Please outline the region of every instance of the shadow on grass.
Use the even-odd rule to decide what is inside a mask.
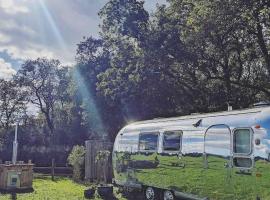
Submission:
[[[10,199],[12,200],[16,200],[17,198],[17,194],[21,194],[32,193],[34,192],[34,189],[33,188],[30,188],[26,189],[20,189],[4,190],[0,190],[0,196],[1,194],[6,195],[10,194]]]
[[[137,195],[133,194],[135,195],[122,196],[128,200],[144,200],[143,196],[141,195],[139,195],[135,194]],[[104,200],[118,200],[120,199],[114,196],[109,196],[111,197],[100,197]]]
[[[122,193],[123,197],[124,197],[129,200],[143,200],[144,198],[143,199],[143,194],[139,192],[126,192],[128,193],[124,192],[126,193]]]
[[[113,195],[114,196],[102,197],[100,197],[104,200],[118,200],[118,198]]]
[[[34,179],[39,180],[45,180],[49,181],[58,182],[64,180],[70,179],[69,177],[59,176],[55,176],[53,181],[50,175],[40,174],[35,174]]]
[[[26,189],[16,189],[4,190],[0,190],[0,194],[12,194],[10,195],[15,194],[21,194],[30,193],[34,192],[34,189],[32,188],[28,188]]]
[[[17,194],[16,193],[12,193],[10,196],[11,198],[9,199],[13,200],[16,200],[17,198]]]
[[[144,196],[142,192],[131,192],[129,193],[122,193],[122,196],[128,200],[145,200]],[[187,199],[176,197],[175,196],[175,200],[187,200]],[[160,194],[159,199],[163,199]]]

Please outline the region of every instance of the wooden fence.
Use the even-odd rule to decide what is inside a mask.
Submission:
[[[67,176],[71,177],[73,173],[73,168],[71,167],[55,167],[54,170],[55,175],[60,176]],[[35,173],[41,174],[50,175],[52,170],[52,166],[48,166],[50,167],[34,167],[33,170]]]
[[[92,182],[95,181],[105,180],[104,177],[104,166],[105,168],[105,173],[106,179],[107,181],[111,181],[112,177],[112,169],[111,154],[106,164],[104,165],[96,160],[96,156],[99,151],[107,150],[111,152],[112,152],[113,145],[111,142],[96,140],[89,140],[85,142],[86,149],[85,160],[85,179]]]

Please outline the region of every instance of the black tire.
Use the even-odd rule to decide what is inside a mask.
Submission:
[[[160,194],[159,190],[153,187],[147,187],[149,186],[145,187],[144,192],[144,199],[147,200],[159,200],[160,198]]]
[[[173,191],[168,190],[164,190],[163,193],[163,198],[161,199],[166,200],[175,200],[175,196],[173,192]]]

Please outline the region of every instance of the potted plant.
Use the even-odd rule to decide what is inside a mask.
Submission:
[[[110,151],[106,150],[100,150],[102,151],[98,151],[96,157],[96,161],[102,169],[103,175],[101,182],[97,188],[97,190],[98,194],[102,197],[109,197],[113,196],[113,187],[112,185],[107,183],[108,182],[106,173],[106,169],[108,169],[108,164],[110,153]]]
[[[84,191],[84,196],[86,199],[90,199],[94,197],[95,191],[95,187],[91,187],[85,190]]]

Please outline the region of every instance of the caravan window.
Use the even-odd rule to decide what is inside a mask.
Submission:
[[[118,152],[137,152],[138,150],[138,140],[139,136],[138,132],[127,132],[129,133],[124,133],[119,136],[118,141],[116,144],[116,148]]]
[[[251,168],[253,164],[251,158],[239,157],[237,157],[233,159],[233,163],[235,167],[242,168]]]
[[[152,151],[157,151],[158,147],[158,139],[159,133],[157,132],[151,132],[147,133],[141,133],[139,137],[139,150]]]
[[[163,150],[166,151],[180,151],[181,147],[181,141],[182,131],[165,131],[163,135]]]
[[[246,155],[251,153],[251,133],[250,129],[237,129],[234,133],[234,148],[234,153],[241,154],[246,154]]]

